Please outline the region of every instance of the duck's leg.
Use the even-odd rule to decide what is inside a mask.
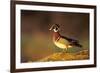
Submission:
[[[63,48],[63,53],[67,53],[67,49],[69,48],[65,48],[64,50]]]
[[[67,54],[68,47],[66,47],[65,51]]]
[[[63,50],[66,54],[68,51],[66,50],[69,50],[67,49],[72,47],[72,45],[67,45],[65,49]]]
[[[68,45],[66,48],[66,53],[68,53],[68,48],[72,48],[72,45]]]

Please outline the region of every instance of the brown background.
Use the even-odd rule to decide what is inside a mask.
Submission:
[[[52,33],[53,32],[49,31],[49,29],[52,24],[60,24],[60,34],[71,38],[79,40],[80,42],[83,46],[83,48],[79,48],[73,47],[75,48],[68,49],[68,52],[76,52],[83,49],[89,49],[89,14],[85,13],[76,13],[60,12],[55,12],[39,11],[30,11],[22,10],[21,13],[21,62],[25,62],[36,61],[51,54],[55,52],[61,52],[61,49],[60,49],[53,44],[52,39]]]

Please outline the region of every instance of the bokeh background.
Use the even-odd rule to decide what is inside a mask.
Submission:
[[[89,49],[89,14],[87,13],[74,13],[62,12],[58,12],[42,11],[33,11],[25,10],[21,10],[21,62],[36,62],[36,61],[52,54],[56,52],[62,52],[62,49],[59,48],[55,46],[52,40],[52,31],[49,31],[50,26],[53,24],[60,24],[60,34],[64,36],[70,37],[71,38],[76,39],[80,41],[80,44],[84,45],[83,46],[83,48],[80,48],[76,47],[68,49],[68,52],[71,53],[77,52],[84,49]]]

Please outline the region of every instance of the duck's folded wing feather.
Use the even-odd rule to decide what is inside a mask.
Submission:
[[[63,38],[69,41],[69,42],[78,43],[79,43],[79,41],[75,39],[69,38],[64,36],[60,36]]]
[[[67,39],[65,40],[69,41],[70,45],[73,45],[78,47],[82,47],[82,46],[80,43],[79,45],[79,41],[74,39],[62,36],[62,38]]]

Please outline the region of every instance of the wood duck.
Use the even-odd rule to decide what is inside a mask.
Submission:
[[[53,30],[53,41],[56,46],[64,50],[65,51],[66,50],[67,52],[67,49],[73,47],[74,46],[78,47],[82,47],[83,46],[79,44],[79,41],[74,39],[63,36],[59,33],[60,27],[60,25],[58,24],[54,24],[54,26],[53,24],[49,30]]]

